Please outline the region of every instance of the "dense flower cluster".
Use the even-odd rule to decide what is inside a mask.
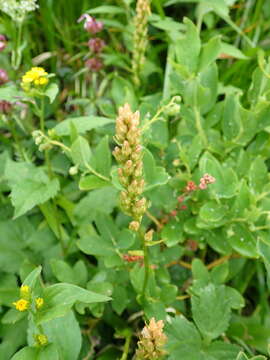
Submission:
[[[44,346],[48,344],[48,339],[46,335],[44,334],[38,334],[34,336],[36,341],[36,345],[39,346]]]
[[[48,82],[48,74],[43,68],[39,67],[33,67],[32,69],[25,73],[25,74],[22,78],[21,86],[25,91],[29,91],[33,85],[35,87],[45,86]]]
[[[88,40],[88,46],[90,50],[95,56],[90,58],[91,59],[86,60],[85,65],[85,66],[93,72],[97,72],[101,70],[103,66],[103,63],[101,59],[98,55],[101,53],[105,45],[105,44],[104,40],[98,37],[95,37]],[[84,14],[78,19],[78,23],[85,19],[84,25],[84,29],[91,34],[95,34],[99,32],[103,29],[103,23],[99,21],[98,21],[93,17],[88,14]]]
[[[135,84],[139,84],[140,80],[139,75],[142,68],[144,64],[145,58],[145,53],[147,46],[147,27],[148,17],[151,11],[150,6],[150,0],[138,0],[136,7],[136,15],[134,20],[135,24],[135,28],[133,42],[133,47],[132,68]]]
[[[144,327],[141,333],[139,342],[138,343],[138,348],[136,352],[136,359],[139,360],[147,359],[152,360],[160,360],[166,353],[163,348],[167,340],[167,338],[163,331],[164,324],[162,320],[158,321],[151,317],[150,323]]]
[[[11,17],[14,21],[19,21],[17,22],[23,21],[24,18],[27,13],[35,10],[39,7],[37,3],[37,0],[0,0],[0,10],[4,12]]]
[[[119,146],[115,147],[113,154],[121,166],[118,170],[118,174],[119,180],[124,189],[120,194],[120,202],[124,212],[131,216],[135,220],[130,223],[130,229],[137,231],[140,225],[141,219],[147,208],[147,202],[145,198],[141,196],[145,183],[143,176],[142,147],[141,144],[141,132],[139,128],[139,111],[133,113],[129,105],[125,104],[124,106],[119,108],[118,117],[116,121],[116,134],[115,139]]]

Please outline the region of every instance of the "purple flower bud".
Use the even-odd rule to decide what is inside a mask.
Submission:
[[[80,21],[85,20],[84,25],[84,29],[90,33],[94,34],[102,30],[103,28],[103,23],[90,16],[89,14],[83,14],[78,20],[78,22],[82,22]]]
[[[100,38],[93,38],[88,41],[88,45],[91,51],[95,53],[100,53],[104,47],[105,46],[105,42]]]
[[[96,72],[97,72],[103,67],[103,63],[102,63],[101,59],[97,58],[92,58],[88,59],[85,63],[86,67],[88,67],[91,71]]]
[[[5,36],[0,34],[0,52],[4,50],[6,46],[7,41]]]
[[[2,85],[9,81],[8,75],[6,71],[2,69],[0,69],[0,85]]]

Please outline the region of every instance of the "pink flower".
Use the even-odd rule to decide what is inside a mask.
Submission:
[[[214,177],[206,173],[207,174],[204,174],[202,178],[200,180],[199,188],[202,190],[206,189],[208,184],[211,184],[215,182],[217,180]]]
[[[5,36],[0,34],[0,52],[4,50],[6,46],[7,41]]]
[[[4,69],[0,69],[0,85],[2,85],[9,81],[8,75],[6,71]]]
[[[103,63],[102,63],[101,59],[97,58],[92,58],[88,59],[85,63],[86,67],[88,67],[91,71],[96,72],[98,72],[103,67]]]
[[[100,38],[93,38],[88,41],[88,45],[91,51],[95,53],[100,53],[104,47],[105,46],[105,42]]]
[[[90,33],[94,34],[102,30],[103,28],[103,23],[99,21],[98,21],[93,17],[92,17],[88,14],[83,14],[78,20],[78,22],[82,22],[80,21],[85,20],[84,25],[84,29]]]

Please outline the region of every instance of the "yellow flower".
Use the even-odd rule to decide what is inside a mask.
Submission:
[[[42,334],[37,334],[36,336],[35,334],[35,339],[38,346],[44,346],[48,344],[48,339],[46,335]]]
[[[20,294],[21,298],[28,300],[30,297],[30,292],[31,290],[29,286],[27,285],[22,285],[20,289]]]
[[[24,299],[19,299],[18,301],[14,302],[13,303],[13,304],[16,308],[17,310],[22,312],[27,310],[29,306],[29,301],[28,301]]]
[[[25,73],[22,78],[22,82],[21,85],[24,90],[29,90],[29,89],[32,83],[35,86],[42,86],[47,84],[48,82],[47,74],[48,76],[48,74],[43,68],[39,67],[33,67],[33,68]]]
[[[39,309],[43,306],[44,302],[44,299],[40,297],[35,299],[36,308]]]

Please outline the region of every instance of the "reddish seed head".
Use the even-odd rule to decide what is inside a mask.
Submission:
[[[135,262],[142,261],[144,257],[139,255],[135,255],[123,254],[123,259],[128,262]]]
[[[0,85],[2,85],[9,81],[8,75],[6,71],[2,69],[0,69]]]
[[[187,209],[187,206],[185,205],[183,205],[179,208],[184,211],[185,210]]]
[[[170,215],[175,217],[177,214],[177,210],[172,210],[170,213]]]
[[[92,58],[88,59],[85,63],[86,67],[88,67],[91,71],[96,72],[100,71],[102,69],[103,65],[102,61],[100,60],[102,59],[96,58]]]
[[[177,199],[178,202],[181,203],[184,201],[184,197],[183,196],[179,196]]]
[[[95,53],[100,53],[103,49],[105,45],[105,42],[100,38],[93,38],[88,41],[88,45],[90,50]]]
[[[197,185],[192,181],[189,181],[187,184],[186,188],[185,186],[185,191],[187,192],[191,192],[196,190],[197,189]]]

